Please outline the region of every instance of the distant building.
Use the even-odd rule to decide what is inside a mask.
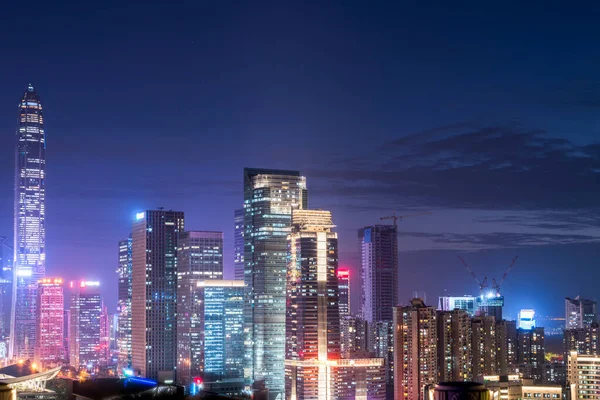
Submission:
[[[573,299],[569,298],[565,298],[565,329],[571,329],[582,328],[590,325],[594,322],[596,322],[596,317],[597,311],[596,309],[597,305],[596,301],[587,299],[582,299],[578,296]]]
[[[484,383],[490,392],[490,398],[493,400],[516,400],[533,399],[552,399],[559,400],[563,398],[563,391],[561,385],[534,384],[533,379],[521,379],[517,373],[513,375],[493,375],[484,377]]]
[[[597,389],[600,385],[600,376],[598,372],[600,369],[600,356],[579,355],[573,351],[568,354],[567,363],[567,386],[570,390],[570,399],[598,399]]]
[[[369,330],[367,322],[360,316],[351,316],[346,317],[346,322],[348,326],[348,337],[347,341],[348,345],[347,349],[349,356],[353,358],[360,357],[369,357],[373,354],[369,352],[368,343]]]
[[[518,316],[518,329],[530,330],[536,327],[535,317],[535,311],[532,309],[520,309]]]
[[[413,299],[410,306],[394,307],[393,319],[394,331],[394,400],[418,400],[422,398],[421,394],[425,385],[436,383],[438,367],[437,362],[437,318],[436,311],[433,307],[429,307],[420,299]]]
[[[473,317],[471,326],[472,332],[472,368],[473,380],[477,382],[483,382],[486,375],[496,375],[498,371],[498,346],[497,337],[496,320],[494,316]]]
[[[369,323],[380,321],[392,321],[393,312],[392,308],[398,305],[398,252],[397,229],[396,225],[373,225],[359,230],[359,237],[361,249],[361,269],[363,290],[362,295],[362,308],[363,318]]]
[[[176,305],[177,283],[177,249],[179,236],[184,230],[184,212],[159,209],[141,212],[136,215],[132,230],[132,368],[142,376],[161,381],[173,380],[177,363]]]
[[[340,325],[340,334],[341,338],[340,341],[342,357],[348,358],[350,350],[349,337],[348,328],[349,330],[348,319],[350,315],[350,302],[351,298],[350,293],[350,271],[347,269],[340,269],[338,271],[338,281],[339,303]]]
[[[100,350],[102,340],[101,337],[103,306],[102,298],[100,294],[100,284],[96,281],[72,281],[69,283],[70,297],[70,331],[69,335],[70,347],[70,362],[73,367],[84,367],[91,371],[103,363],[104,355]]]
[[[544,327],[538,327],[529,330],[521,329],[517,329],[517,363],[519,366],[519,371],[526,378],[531,378],[537,383],[542,383],[544,378],[545,351],[544,348]]]
[[[292,215],[292,231],[288,237],[289,257],[287,278],[285,396],[290,400],[315,398],[324,399],[363,398],[384,400],[386,396],[384,359],[380,358],[341,359],[338,266],[338,242],[330,212],[319,210],[293,210]]]
[[[600,328],[599,323],[595,322],[583,328],[568,329],[564,331],[564,341],[566,353],[564,358],[567,359],[568,355],[571,351],[575,351],[581,355],[599,355],[600,347]]]
[[[117,344],[119,356],[119,374],[123,368],[129,368],[131,365],[131,322],[132,276],[132,240],[131,235],[126,239],[119,241],[118,246],[118,265],[117,269],[118,279],[118,290],[117,309],[119,317],[118,320],[118,337]]]
[[[514,374],[516,371],[518,363],[517,348],[517,326],[516,321],[511,321],[503,320],[496,324],[497,356],[497,368],[500,375],[505,375]]]
[[[177,359],[178,371],[177,376],[178,382],[185,385],[189,384],[194,376],[201,376],[201,364],[204,360],[202,355],[204,348],[202,336],[204,331],[203,317],[204,299],[199,297],[198,283],[210,280],[221,280],[223,276],[223,232],[195,231],[187,231],[180,235],[177,250],[178,263],[177,268]]]
[[[489,292],[476,298],[477,304],[477,315],[489,316],[493,316],[498,323],[503,320],[503,315],[504,297],[498,294],[494,294],[493,292]]]
[[[99,365],[105,367],[109,365],[110,355],[110,316],[107,307],[103,304],[100,319],[100,345],[98,349],[99,357]]]
[[[470,296],[445,296],[439,297],[438,304],[438,310],[443,311],[453,311],[454,309],[458,309],[466,311],[469,316],[474,316],[476,312],[477,308],[477,304],[476,297]]]
[[[234,275],[236,280],[244,280],[244,208],[240,209],[236,209],[234,212]]]
[[[264,380],[266,387],[273,396],[284,392],[285,380],[286,290],[285,286],[286,278],[288,235],[291,231],[291,215],[293,209],[308,209],[308,195],[305,178],[297,171],[244,168],[244,246],[245,314],[246,347],[245,351],[246,365],[246,376],[251,381]]]
[[[64,358],[63,330],[64,326],[64,305],[63,282],[62,278],[43,278],[38,281],[38,296],[37,303],[38,307],[37,314],[39,319],[37,325],[36,355],[35,359],[45,366],[62,361]]]
[[[438,382],[463,381],[472,381],[471,353],[472,339],[471,322],[467,311],[458,309],[451,311],[438,311],[437,316],[437,333],[438,369],[439,373]]]

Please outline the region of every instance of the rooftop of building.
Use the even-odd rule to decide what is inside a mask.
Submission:
[[[184,396],[183,387],[167,385],[160,385],[156,382],[151,380],[139,378],[126,378],[122,379],[114,378],[108,378],[81,382],[75,381],[73,384],[73,394],[76,398],[93,400],[122,399],[136,398],[141,400],[158,398],[171,399],[183,399]]]

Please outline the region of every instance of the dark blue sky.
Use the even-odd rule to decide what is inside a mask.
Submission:
[[[480,276],[500,277],[515,254],[520,257],[504,287],[509,312],[531,307],[544,314],[562,315],[564,296],[598,296],[600,237],[600,62],[598,6],[574,7],[508,2],[439,3],[425,7],[396,2],[176,2],[146,3],[106,1],[65,4],[26,2],[3,4],[0,27],[0,235],[12,235],[13,145],[17,103],[28,82],[34,83],[43,100],[48,139],[47,224],[48,274],[101,279],[109,307],[116,307],[116,242],[128,234],[135,211],[159,206],[186,211],[187,229],[224,230],[226,239],[226,269],[231,272],[233,211],[242,201],[242,167],[298,168],[307,176],[311,206],[332,209],[341,240],[341,264],[357,270],[357,229],[395,210],[405,213],[431,209],[432,215],[404,220],[400,242],[401,299],[406,302],[414,291],[426,291],[429,303],[442,293],[460,294],[477,291],[475,283],[455,256],[462,254]]]

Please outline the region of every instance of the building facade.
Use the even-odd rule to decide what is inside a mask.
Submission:
[[[443,311],[453,311],[454,309],[458,309],[463,310],[467,312],[470,317],[474,316],[477,310],[477,302],[475,297],[471,296],[445,296],[439,297],[438,304],[438,310]]]
[[[45,276],[46,249],[45,244],[45,223],[46,141],[42,108],[40,97],[31,84],[27,88],[18,106],[19,112],[16,146],[14,216],[14,242],[12,307],[11,320],[11,339],[8,356],[33,359],[35,354],[37,330],[37,282]]]
[[[570,399],[598,399],[600,391],[600,357],[596,356],[580,355],[573,351],[568,354],[567,363],[567,387],[570,391]]]
[[[566,359],[571,351],[575,351],[581,355],[598,355],[600,348],[600,327],[598,323],[593,323],[588,326],[583,328],[568,329],[564,331],[564,341],[566,353],[564,358]]]
[[[498,344],[497,337],[496,320],[494,316],[483,316],[479,317],[474,317],[471,322],[472,338],[472,368],[473,380],[477,382],[483,382],[486,375],[497,375],[499,370],[498,365]]]
[[[223,280],[223,232],[193,231],[188,231],[180,234],[177,250],[178,263],[177,268],[177,357],[178,369],[177,380],[183,384],[188,384],[193,376],[201,376],[200,364],[203,360],[201,353],[204,347],[202,337],[204,326],[202,322],[204,306],[203,299],[198,297],[200,293],[197,288],[198,283],[210,280]]]
[[[420,299],[412,299],[410,306],[394,307],[393,319],[394,333],[394,400],[420,400],[425,385],[433,384],[437,382],[438,367],[437,362],[437,318],[436,311],[433,307],[429,307]]]
[[[565,298],[565,329],[572,329],[583,328],[590,325],[596,321],[596,316],[597,312],[596,309],[597,305],[596,301],[588,299],[583,299],[578,296],[573,299],[569,298]]]
[[[544,378],[545,351],[544,348],[544,327],[538,327],[531,329],[517,329],[517,363],[519,367],[519,372],[521,372],[525,378],[531,378],[537,383],[542,383]]]
[[[359,238],[361,249],[361,270],[363,286],[362,299],[362,308],[363,318],[369,323],[380,321],[392,321],[393,312],[392,308],[398,305],[398,256],[397,227],[393,225],[373,225],[359,230]]]
[[[63,330],[64,326],[64,303],[63,282],[61,278],[44,278],[38,281],[38,298],[37,302],[38,308],[37,314],[39,319],[37,326],[36,355],[36,360],[45,366],[49,366],[54,363],[64,360],[64,334]]]
[[[131,307],[132,285],[132,240],[131,235],[126,239],[119,241],[118,248],[118,266],[117,270],[118,278],[118,297],[117,301],[118,323],[118,336],[117,343],[119,372],[123,369],[131,367]]]
[[[244,280],[244,208],[240,209],[236,209],[234,212],[234,276],[236,280]]]
[[[177,291],[177,251],[179,235],[184,231],[184,212],[160,209],[149,210],[136,214],[132,230],[132,368],[142,376],[163,381],[174,379],[177,357],[176,295]]]
[[[264,380],[267,388],[273,393],[283,393],[285,385],[284,377],[286,308],[287,236],[291,230],[291,215],[293,209],[307,209],[308,197],[305,178],[297,171],[257,169],[244,168],[244,246],[245,314],[246,347],[245,351],[246,363],[245,374],[249,381]]]
[[[455,309],[452,311],[438,311],[437,320],[437,334],[438,342],[437,346],[438,354],[438,382],[445,382],[472,381],[471,352],[472,341],[471,320],[466,310]]]
[[[350,293],[350,270],[340,268],[338,271],[338,283],[339,303],[340,325],[340,339],[341,353],[343,357],[348,358],[349,356],[349,335],[348,331],[349,327],[348,322],[349,322],[348,318],[350,315],[350,302],[351,298]]]
[[[103,301],[100,292],[100,284],[96,281],[82,281],[72,281],[69,283],[70,297],[70,320],[69,346],[70,354],[69,359],[72,366],[85,368],[89,371],[93,371],[98,367],[105,364],[104,356],[104,352],[100,351],[102,340],[101,332],[102,326]]]

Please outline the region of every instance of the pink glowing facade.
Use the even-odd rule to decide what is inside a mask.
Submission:
[[[39,320],[37,326],[36,359],[43,364],[49,364],[58,362],[64,359],[64,345],[63,341],[64,335],[64,305],[63,282],[62,278],[43,278],[38,281],[38,299],[37,303],[38,307],[37,313]]]

